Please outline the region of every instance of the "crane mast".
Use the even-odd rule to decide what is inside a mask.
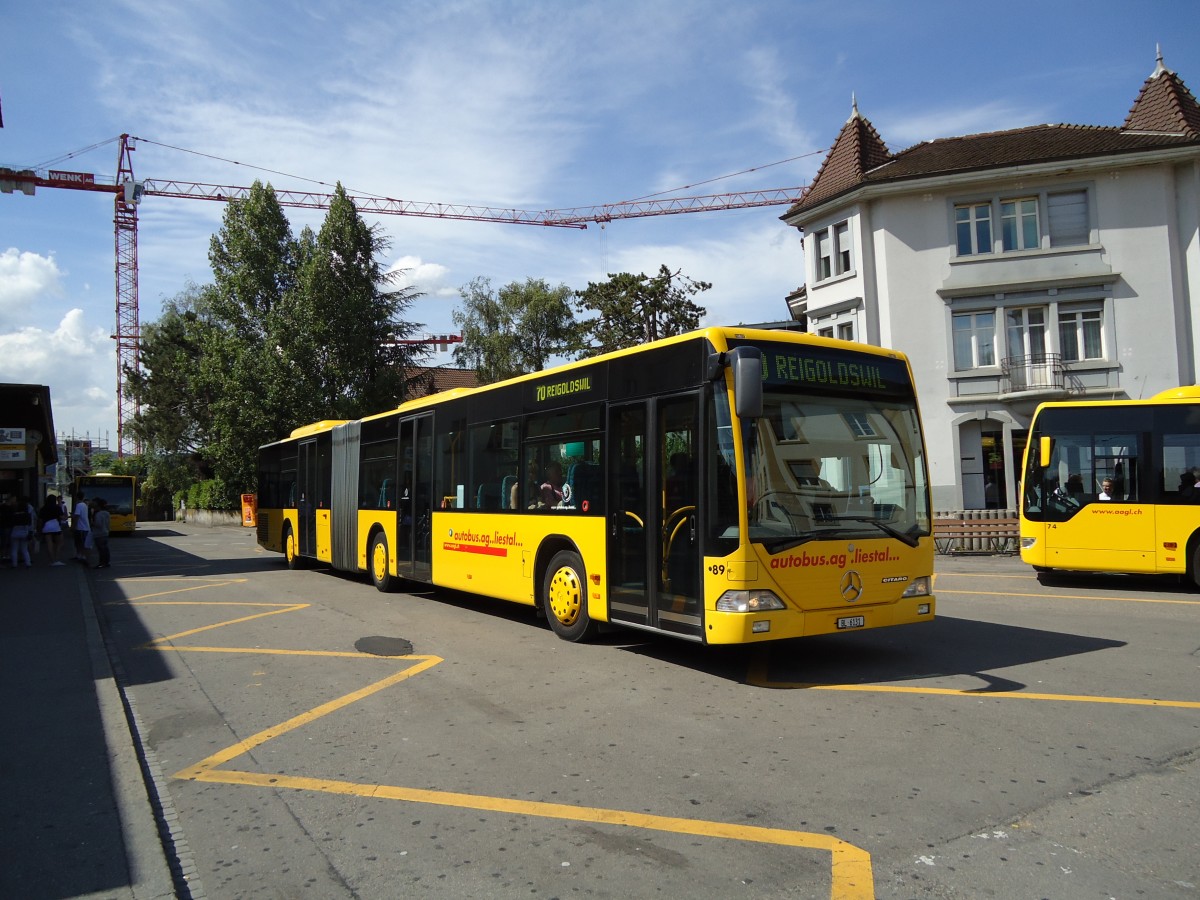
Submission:
[[[138,138],[123,133],[119,139],[117,176],[113,184],[99,183],[92,174],[51,170],[42,176],[31,170],[0,169],[0,193],[34,193],[37,186],[109,193],[114,195],[115,282],[116,295],[114,339],[117,345],[118,455],[140,452],[141,447],[128,431],[140,408],[128,390],[127,376],[140,370],[140,335],[138,289],[138,205],[145,195],[230,202],[247,198],[251,188],[174,180],[135,180],[131,156]],[[508,208],[400,200],[376,196],[349,195],[359,212],[366,213],[581,229],[622,219],[794,204],[800,197],[804,187],[783,188],[683,197],[661,197],[590,206],[536,211]],[[327,209],[333,197],[328,193],[275,189],[275,196],[281,207]],[[441,340],[426,339],[406,342],[443,344]]]
[[[119,189],[114,195],[115,285],[116,293],[115,315],[116,327],[114,336],[117,346],[118,456],[123,457],[126,452],[141,453],[140,443],[131,436],[128,427],[139,411],[139,405],[128,389],[126,374],[140,372],[140,337],[138,287],[138,264],[137,205],[140,200],[139,188],[133,177],[131,154],[134,148],[129,142],[127,135],[122,135],[118,164],[117,185]]]

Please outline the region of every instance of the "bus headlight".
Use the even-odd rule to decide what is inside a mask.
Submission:
[[[718,600],[716,606],[717,611],[744,613],[755,613],[768,610],[780,610],[786,608],[783,602],[772,591],[763,589],[754,590],[726,590]]]
[[[905,590],[902,595],[902,598],[907,598],[921,596],[927,596],[931,593],[930,584],[930,578],[927,576],[922,576],[914,579]]]
[[[1021,549],[1023,550],[1032,548],[1037,544],[1037,537],[1021,537],[1020,541]]]

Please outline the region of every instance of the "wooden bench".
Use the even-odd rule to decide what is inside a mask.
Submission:
[[[981,553],[1013,553],[1019,550],[1020,520],[1016,517],[970,519],[956,517],[934,519],[934,541],[937,551],[944,554],[976,552]]]

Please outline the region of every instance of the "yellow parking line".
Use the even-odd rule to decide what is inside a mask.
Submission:
[[[1127,597],[1110,597],[1075,594],[1057,594],[996,592],[938,589],[936,594],[943,595],[949,594],[960,595],[1017,597],[1043,599],[1059,599],[1095,601],[1200,606],[1200,600],[1185,600]]]
[[[150,649],[174,640],[230,625],[242,623],[266,617],[304,609],[311,605],[306,603],[300,603],[251,615],[203,626],[155,639],[143,645],[138,649]],[[197,605],[211,605],[202,602]]]
[[[479,795],[433,791],[402,787],[237,771],[211,771],[195,779],[199,781],[303,790],[553,819],[630,827],[671,833],[827,851],[831,856],[831,900],[869,900],[874,897],[873,872],[870,855],[860,848],[828,835],[714,821],[663,816],[613,809],[589,807]]]
[[[1094,695],[1059,694],[1040,692],[976,690],[966,690],[930,687],[868,684],[836,684],[797,682],[781,682],[769,680],[765,656],[760,656],[752,665],[747,676],[747,683],[757,687],[780,689],[912,694],[964,697],[979,699],[1012,699],[1157,707],[1192,709],[1200,709],[1200,701],[1169,700],[1145,698],[1130,698]]]
[[[831,855],[831,900],[868,900],[874,896],[871,856],[860,848],[829,835],[724,822],[664,816],[622,810],[522,800],[510,798],[277,774],[269,774],[216,768],[280,736],[426,670],[443,660],[432,657],[404,657],[422,661],[414,666],[264,730],[176,773],[173,777],[186,780],[302,790],[589,823],[615,825],[687,835],[752,842],[826,851]]]
[[[871,855],[857,846],[825,834],[656,815],[620,810],[411,788],[328,779],[217,769],[222,765],[292,731],[427,670],[444,661],[438,656],[381,657],[340,651],[265,650],[261,648],[167,647],[164,641],[265,616],[304,609],[309,604],[299,604],[180,633],[145,644],[141,649],[181,652],[234,652],[406,660],[415,664],[367,686],[320,705],[236,743],[171,776],[183,780],[311,791],[563,820],[624,826],[672,833],[826,851],[831,856],[831,900],[870,900],[875,896]]]

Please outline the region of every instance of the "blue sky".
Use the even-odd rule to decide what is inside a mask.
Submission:
[[[0,166],[51,166],[111,178],[118,166],[115,142],[61,161],[62,156],[128,133],[144,139],[132,157],[137,178],[247,185],[257,177],[284,189],[319,189],[340,180],[350,192],[413,200],[537,210],[619,202],[674,189],[681,195],[799,186],[810,181],[851,110],[851,94],[894,152],[926,139],[1052,122],[1119,126],[1154,64],[1156,44],[1195,94],[1200,88],[1200,5],[1192,2],[1090,3],[838,2],[548,1],[358,2],[299,3],[45,0],[8,6],[0,54]],[[583,231],[393,216],[376,218],[392,246],[385,261],[425,294],[407,314],[431,333],[448,332],[461,287],[479,275],[500,285],[532,276],[579,289],[616,271],[655,272],[661,263],[714,286],[701,297],[710,324],[784,319],[784,296],[804,281],[800,236],[779,221],[783,206],[618,221]],[[36,196],[0,195],[0,381],[49,384],[58,431],[116,444],[114,248],[110,196],[44,188]],[[212,278],[206,254],[224,210],[219,202],[149,197],[139,209],[140,316],[143,324],[158,317],[163,299]],[[293,230],[320,225],[321,212],[292,210]]]

